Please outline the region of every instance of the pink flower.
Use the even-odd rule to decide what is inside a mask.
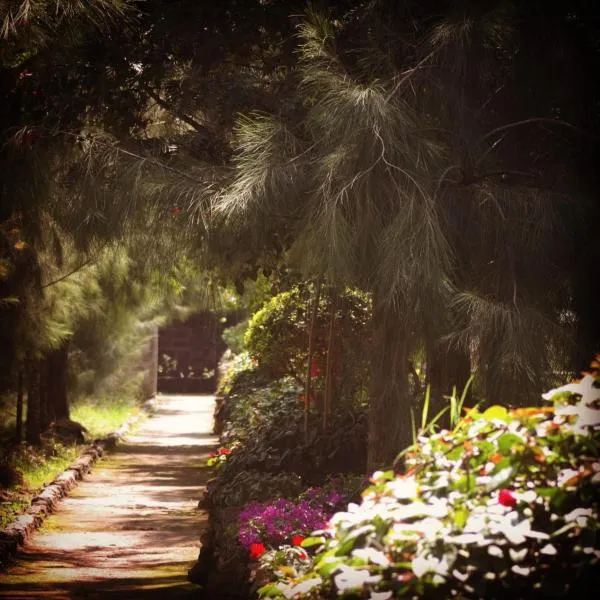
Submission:
[[[514,507],[517,503],[517,499],[512,491],[508,489],[501,489],[498,494],[498,501],[501,505],[509,507]]]
[[[251,559],[255,560],[259,558],[266,552],[266,548],[264,544],[262,543],[252,543],[250,549],[250,555]]]

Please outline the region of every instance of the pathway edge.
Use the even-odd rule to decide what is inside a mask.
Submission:
[[[97,440],[90,444],[70,466],[60,474],[37,495],[32,499],[30,505],[25,512],[17,517],[0,532],[0,573],[8,560],[13,557],[21,546],[25,545],[33,533],[41,527],[47,517],[55,511],[61,500],[69,494],[92,468],[96,461],[103,456],[106,450],[113,449],[121,438],[136,424],[143,418],[150,416],[155,412],[157,400],[153,398],[148,400],[143,404],[140,414],[130,417],[120,428],[103,439]]]

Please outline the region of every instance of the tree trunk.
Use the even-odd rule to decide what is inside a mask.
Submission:
[[[377,298],[374,298],[373,313],[373,344],[371,358],[371,382],[368,433],[368,471],[391,467],[398,453],[412,443],[410,416],[411,399],[409,389],[407,362],[408,358],[407,337],[404,330],[404,325],[398,314],[386,307],[377,305]]]
[[[27,442],[34,445],[40,445],[40,440],[41,429],[40,414],[40,361],[35,359],[27,359],[26,364],[27,394],[27,405],[26,436]]]
[[[65,341],[59,348],[51,352],[46,361],[47,414],[50,421],[70,418],[69,404],[68,399],[68,360],[69,342]]]
[[[40,413],[39,421],[40,431],[43,432],[47,430],[51,421],[50,407],[49,402],[49,383],[53,383],[48,375],[49,371],[47,358],[43,360],[39,361],[39,415]]]
[[[17,385],[16,419],[15,438],[17,444],[21,443],[23,439],[23,410],[24,388],[23,371],[22,367],[19,367]]]

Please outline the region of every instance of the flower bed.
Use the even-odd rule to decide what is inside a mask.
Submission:
[[[401,597],[438,598],[500,598],[595,597],[594,588],[599,585],[600,537],[598,494],[600,487],[600,392],[597,372],[585,376],[580,382],[543,394],[550,406],[509,411],[497,405],[481,413],[472,409],[454,430],[419,437],[418,444],[405,453],[402,472],[377,472],[372,476],[372,485],[363,492],[361,505],[351,504],[346,511],[336,513],[324,529],[303,540],[302,547],[309,555],[304,561],[291,556],[286,547],[263,554],[260,558],[261,571],[270,571],[274,581],[260,588],[260,597],[303,598],[366,598],[384,600]]]

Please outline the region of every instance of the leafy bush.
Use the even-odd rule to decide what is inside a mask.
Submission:
[[[222,338],[230,350],[235,354],[241,354],[244,350],[244,337],[250,321],[245,320],[225,329],[222,334]]]
[[[277,497],[288,498],[298,497],[304,486],[299,475],[292,473],[266,473],[254,470],[243,470],[230,475],[226,478],[218,477],[214,483],[209,485],[208,495],[213,506],[221,507],[240,507],[252,502],[263,502]]]
[[[335,300],[333,294],[321,293],[314,334],[313,375],[317,376],[316,388],[323,387],[328,355],[332,361],[332,378],[335,398],[349,400],[354,399],[359,391],[365,388],[368,376],[365,352],[368,345],[368,326],[371,314],[371,303],[366,295],[358,291],[347,289]],[[290,376],[302,383],[307,373],[308,350],[308,334],[312,293],[310,285],[299,285],[272,298],[251,319],[244,340],[247,351],[273,379]],[[332,346],[329,348],[329,334],[333,310],[334,316]]]
[[[403,473],[377,472],[372,476],[372,485],[363,492],[362,502],[334,515],[325,531],[303,541],[303,548],[315,555],[309,560],[296,560],[284,566],[276,551],[262,556],[263,565],[272,565],[277,582],[261,587],[261,597],[310,598],[376,598],[380,600],[402,597],[442,598],[500,598],[595,597],[600,579],[598,573],[600,551],[598,491],[600,483],[600,376],[587,374],[580,383],[567,385],[542,396],[554,404],[548,407],[507,410],[496,405],[481,413],[472,409],[454,430],[419,437],[418,443],[406,453]]]

